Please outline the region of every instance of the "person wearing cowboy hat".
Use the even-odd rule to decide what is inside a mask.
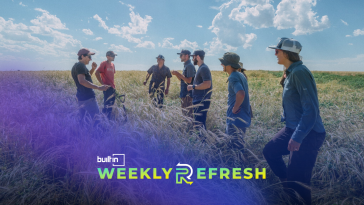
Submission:
[[[283,115],[281,119],[287,124],[264,146],[263,154],[266,160],[275,175],[279,177],[290,196],[291,203],[296,204],[303,204],[291,190],[293,190],[301,196],[304,204],[311,204],[311,195],[310,184],[312,173],[319,150],[325,140],[326,132],[320,114],[318,95],[315,80],[311,72],[302,62],[299,55],[302,46],[297,40],[289,38],[281,38],[277,46],[269,47],[275,50],[275,54],[280,65],[284,65],[285,69],[285,78],[283,82],[284,91],[282,95]],[[289,162],[287,167],[282,157],[284,155],[290,155]],[[304,184],[307,186],[300,185]]]

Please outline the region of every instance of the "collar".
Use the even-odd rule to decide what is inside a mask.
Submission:
[[[188,59],[185,63],[184,61],[184,65],[190,64],[191,62],[190,58],[189,61]]]
[[[294,68],[298,66],[303,64],[302,61],[299,61],[292,63],[286,71],[286,75],[290,74],[293,70]]]

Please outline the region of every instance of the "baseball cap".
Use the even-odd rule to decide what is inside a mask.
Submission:
[[[90,50],[86,48],[81,48],[83,49],[80,49],[77,55],[79,56],[84,55],[93,55],[96,53],[90,52]]]
[[[293,52],[299,54],[302,49],[302,45],[296,40],[291,38],[286,38],[284,37],[283,39],[282,37],[277,45],[278,46],[269,46],[269,48],[274,49],[278,49]]]
[[[235,54],[237,53],[230,52],[226,52],[221,59],[220,57],[219,59],[224,66],[225,64],[225,66],[229,65],[234,68],[237,69],[241,68],[240,64],[239,63],[240,59],[239,55]]]
[[[155,58],[159,59],[158,58],[165,60],[164,56],[160,54],[161,55],[159,55]]]
[[[108,51],[106,54],[106,56],[110,56],[113,57],[118,55],[112,51]]]
[[[183,50],[179,53],[177,53],[178,55],[185,54],[189,55],[192,53],[188,50],[181,49]]]
[[[195,50],[192,55],[193,56],[199,55],[200,56],[205,56],[205,52],[202,50]]]

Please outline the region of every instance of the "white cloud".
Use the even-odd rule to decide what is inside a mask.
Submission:
[[[341,19],[341,21],[344,25],[348,26],[348,23]]]
[[[109,20],[107,16],[106,15],[106,20]]]
[[[89,29],[83,29],[82,31],[87,35],[93,35],[93,32]]]
[[[312,11],[312,7],[316,6],[316,0],[282,0],[277,7],[276,15],[274,18],[274,25],[278,30],[291,28],[295,28],[295,31],[291,34],[296,35],[300,35],[311,34],[318,31],[321,31],[330,27],[329,19],[327,15],[323,16],[319,19],[316,12]]]
[[[120,36],[130,42],[139,44],[135,47],[153,48],[156,46],[150,41],[142,41],[142,37],[138,38],[139,37],[135,37],[135,35],[145,35],[147,32],[149,23],[151,22],[152,18],[152,17],[147,15],[146,14],[144,18],[139,15],[139,14],[134,12],[135,7],[129,4],[126,4],[120,1],[119,0],[120,3],[129,7],[130,14],[129,15],[131,20],[132,21],[128,23],[128,26],[123,26],[115,25],[112,27],[110,29],[102,19],[101,17],[96,14],[92,17],[95,19],[99,22],[99,26],[103,28],[108,31],[108,33]]]
[[[346,35],[346,37],[353,37],[350,35]]]
[[[234,8],[239,7],[234,0],[225,3],[220,6],[220,12],[213,18],[212,24],[209,28],[212,32],[216,34],[216,36],[210,43],[209,54],[211,55],[218,52],[225,51],[229,49],[234,50],[241,46],[244,48],[248,48],[252,46],[252,44],[257,38],[256,34],[252,33],[246,35],[245,29],[245,25],[242,23],[230,17],[231,12]]]
[[[176,49],[180,50],[182,49],[186,49],[191,48],[189,49],[195,50],[199,47],[198,46],[197,42],[191,42],[186,39],[182,41],[181,41],[179,45],[172,45],[174,44],[169,41],[174,40],[174,38],[165,38],[164,40],[163,38],[163,42],[161,45],[159,42],[159,46],[163,48]]]
[[[197,25],[197,27],[202,28],[202,25]]]
[[[96,37],[94,40],[96,41],[101,40],[102,40],[102,37]]]
[[[37,18],[30,21],[33,24],[28,26],[24,24],[20,23],[18,24],[14,23],[14,19],[9,19],[7,22],[4,18],[0,17],[0,47],[6,49],[10,51],[17,52],[27,50],[33,50],[41,54],[46,55],[62,56],[67,57],[72,56],[70,50],[81,47],[81,42],[75,39],[70,35],[63,33],[57,30],[63,30],[67,29],[60,19],[53,15],[49,14],[49,12],[38,8],[34,9],[43,13],[43,16],[37,16]],[[33,34],[40,36],[46,36],[52,40],[49,41],[40,39]]]
[[[364,28],[363,30],[357,29],[358,30],[354,30],[353,35],[355,36],[364,35]]]
[[[18,4],[24,7],[27,6],[25,5],[21,2]]]
[[[61,30],[63,29],[68,30],[68,29],[65,24],[62,24],[61,20],[55,15],[50,15],[48,11],[38,8],[37,8],[34,10],[42,12],[42,16],[37,16],[37,18],[32,20],[31,19],[31,23],[37,26],[44,27],[46,27],[54,29]]]
[[[107,30],[108,30],[108,26],[106,26],[106,23],[101,19],[102,18],[97,15],[99,14],[96,14],[92,17],[96,20],[99,21],[99,26]]]
[[[213,56],[219,53],[220,52],[236,51],[237,49],[237,47],[232,46],[225,43],[222,43],[220,39],[217,37],[215,37],[211,42],[207,42],[203,45],[205,46],[210,45],[210,47],[204,49],[206,53],[206,56]]]
[[[180,61],[182,60],[178,57],[172,60],[172,61],[176,63],[182,62]]]
[[[132,51],[128,48],[122,45],[116,46],[118,45],[112,44],[111,44],[109,48],[110,49],[117,52],[128,52],[132,53]]]
[[[275,13],[274,7],[269,2],[269,0],[265,1],[251,2],[245,1],[243,0],[237,8],[232,9],[231,14],[230,12],[229,18],[243,23],[253,27],[256,28],[267,28],[273,26],[274,13]],[[243,9],[244,11],[242,12],[239,11]],[[252,5],[255,5],[252,7],[248,7]]]
[[[103,43],[104,45],[108,45],[108,43]]]
[[[143,48],[154,49],[155,48],[155,44],[153,42],[149,41],[143,41],[145,42],[141,42],[135,47]]]
[[[353,43],[349,43],[348,45],[353,45]]]

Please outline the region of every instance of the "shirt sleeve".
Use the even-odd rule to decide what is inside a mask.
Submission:
[[[80,74],[87,74],[88,72],[86,66],[82,63],[81,63],[76,67],[76,71],[77,75]]]
[[[195,76],[196,70],[195,72],[195,67],[194,66],[190,64],[190,65],[187,66],[186,71],[186,77],[185,75],[186,78],[193,77]]]
[[[153,72],[153,66],[149,68],[147,72],[149,73],[147,74],[152,74]]]
[[[97,70],[98,71],[101,73],[105,73],[105,64],[106,63],[102,62]]]
[[[115,64],[113,64],[114,72],[115,73],[116,73]]]
[[[319,110],[314,104],[314,100],[316,97],[314,92],[309,92],[314,90],[315,84],[312,82],[310,74],[306,71],[300,70],[294,73],[291,73],[294,84],[299,94],[302,107],[303,111],[301,118],[298,125],[291,138],[298,143],[302,143],[303,140],[313,128],[316,122]]]
[[[169,68],[167,66],[167,75],[166,73],[167,78],[171,78],[172,76]]]
[[[233,77],[229,79],[229,83],[230,85],[233,89],[235,94],[241,90],[245,91],[243,87],[242,83],[237,77]]]
[[[204,82],[205,81],[210,81],[212,80],[211,73],[208,67],[204,66],[199,69],[201,69],[200,74]]]

